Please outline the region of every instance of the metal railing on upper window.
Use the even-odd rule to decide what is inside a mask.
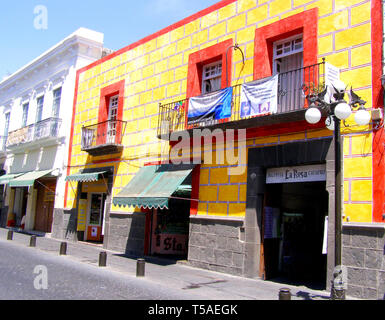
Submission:
[[[46,138],[54,138],[58,137],[60,127],[62,120],[59,118],[47,118],[47,119],[40,121],[36,123],[19,129],[11,132],[9,132],[6,145],[9,147],[25,143],[27,143]]]
[[[92,125],[82,127],[81,145],[81,149],[83,150],[109,144],[120,145],[123,134],[124,136],[126,125],[126,121],[118,120],[109,120]]]
[[[311,93],[322,91],[325,86],[324,82],[325,70],[325,60],[319,63],[278,74],[277,110],[276,114],[286,113],[301,110],[306,107],[306,96]],[[213,119],[205,120],[191,124],[187,124],[187,114],[189,99],[185,99],[165,104],[159,104],[158,131],[158,136],[166,135],[172,132],[192,129],[198,127],[204,127],[216,125],[222,123],[237,121],[242,121],[246,119],[254,118],[254,116],[241,117],[241,84],[232,87],[231,115],[229,118],[217,120]]]

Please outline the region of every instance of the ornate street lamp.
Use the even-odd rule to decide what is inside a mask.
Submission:
[[[348,92],[346,85],[341,81],[337,81],[327,87],[323,92],[308,95],[309,107],[305,114],[306,122],[313,124],[319,122],[321,118],[321,111],[326,111],[328,116],[325,122],[327,128],[334,131],[335,163],[335,256],[333,278],[331,290],[331,299],[338,300],[345,300],[345,290],[343,272],[341,264],[341,258],[342,244],[341,240],[342,228],[341,194],[342,179],[341,168],[341,139],[340,124],[341,120],[346,120],[351,114],[353,109],[358,109],[354,116],[355,122],[359,125],[366,125],[369,123],[371,116],[364,106],[366,102],[354,93],[351,88]],[[349,97],[349,104],[344,100],[345,92]]]

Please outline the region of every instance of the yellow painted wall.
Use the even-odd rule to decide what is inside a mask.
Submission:
[[[189,54],[229,39],[238,44],[245,55],[245,65],[242,64],[242,57],[238,50],[233,52],[232,85],[238,84],[253,80],[254,38],[255,29],[317,6],[319,15],[318,28],[318,59],[325,57],[327,61],[340,68],[342,81],[355,88],[357,94],[367,101],[367,107],[371,108],[370,1],[314,0],[239,0],[221,8],[137,46],[80,73],[74,128],[73,153],[71,157],[71,175],[86,167],[113,165],[115,170],[113,197],[126,185],[144,162],[158,161],[168,149],[167,144],[156,137],[158,122],[158,105],[186,98],[188,63]],[[345,214],[352,221],[371,221],[372,192],[368,189],[372,177],[371,162],[371,128],[357,128],[350,119],[345,130],[344,158]],[[124,150],[120,161],[108,161],[113,156],[91,157],[80,149],[81,126],[97,123],[100,94],[101,88],[125,79],[125,90],[123,120],[128,122],[123,140]],[[244,216],[246,203],[246,174],[231,177],[226,173],[228,165],[215,162],[210,165],[203,165],[201,169],[198,215]],[[315,139],[332,134],[327,130],[310,130],[287,135],[279,135],[257,138],[247,141],[247,148],[264,146],[293,141]],[[69,189],[68,207],[72,207],[76,194]],[[112,211],[131,210],[113,207]],[[93,164],[100,159],[108,163]]]

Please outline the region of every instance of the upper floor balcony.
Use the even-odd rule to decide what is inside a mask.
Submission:
[[[213,104],[212,115],[207,117],[191,117],[189,111],[190,98],[165,104],[159,106],[158,138],[169,140],[171,133],[181,131],[191,131],[197,128],[207,128],[211,130],[218,128],[235,129],[246,128],[254,128],[289,122],[304,121],[307,105],[306,96],[310,94],[319,92],[324,90],[325,86],[325,60],[320,63],[277,74],[277,82],[272,91],[276,92],[276,107],[272,109],[263,104],[256,106],[245,104],[242,91],[249,90],[244,88],[255,83],[255,81],[241,85],[241,84],[230,87],[231,96],[230,109],[225,117],[216,117],[216,106]],[[211,93],[197,97],[203,101],[207,100],[210,104]],[[259,109],[258,111],[250,112],[250,108]],[[225,102],[216,102],[218,105]],[[255,94],[255,90],[251,95]],[[264,79],[259,80],[263,82]]]
[[[39,144],[40,145],[49,143],[57,140],[59,136],[59,131],[61,124],[62,120],[59,118],[51,117],[35,123],[31,125],[9,132],[7,139],[6,145],[7,149],[13,150],[20,147],[24,148],[27,143],[31,146],[35,144]]]
[[[126,123],[125,121],[117,120],[108,120],[96,124],[82,127],[81,138],[81,150],[87,152],[93,156],[97,156],[109,154],[118,153],[122,151],[123,147],[121,143],[122,137],[125,133]]]

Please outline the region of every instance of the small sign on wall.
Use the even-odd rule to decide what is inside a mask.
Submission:
[[[87,199],[80,199],[79,202],[78,211],[77,230],[78,231],[85,231],[86,229],[86,217],[87,203]]]
[[[92,227],[91,230],[91,236],[93,237],[97,237],[98,233],[98,228],[96,227]]]

